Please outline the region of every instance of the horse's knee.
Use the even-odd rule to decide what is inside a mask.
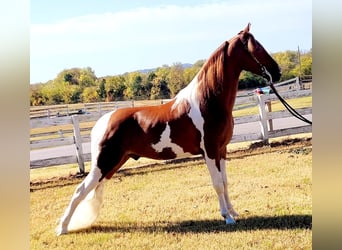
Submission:
[[[78,185],[74,193],[74,198],[81,197],[85,190],[85,186],[84,183],[80,183],[82,184]]]
[[[217,183],[213,183],[213,186],[215,190],[218,195],[224,194],[224,189],[225,191],[224,187],[224,183],[222,182],[215,182]]]

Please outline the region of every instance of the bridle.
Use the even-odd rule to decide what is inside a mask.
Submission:
[[[242,41],[244,48],[250,55],[253,59],[259,66],[261,70],[262,74],[262,76],[266,81],[267,85],[271,86],[270,87],[281,102],[285,107],[292,115],[298,119],[303,121],[311,125],[312,125],[312,121],[309,120],[300,114],[283,99],[279,94],[274,85],[273,81],[272,76],[267,69],[266,66],[263,65],[248,48],[248,42],[250,38],[250,36],[246,41]]]
[[[259,66],[261,70],[262,74],[262,77],[267,81],[265,82],[269,85],[272,85],[273,83],[272,77],[270,73],[268,72],[266,67],[261,63],[260,62],[248,48],[248,44],[250,37],[249,38],[245,40],[247,41],[242,41],[244,49],[248,52],[253,59]]]

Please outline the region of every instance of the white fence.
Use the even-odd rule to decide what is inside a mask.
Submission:
[[[42,118],[32,118],[30,121],[31,125],[31,129],[40,128],[55,127],[61,125],[69,125],[68,129],[56,129],[51,132],[39,133],[31,136],[30,146],[32,150],[44,148],[75,144],[75,155],[49,158],[30,161],[30,168],[35,168],[72,163],[78,163],[81,172],[84,172],[84,162],[90,160],[90,153],[83,153],[81,144],[90,141],[90,127],[81,129],[79,124],[96,121],[102,114],[103,110],[80,115],[62,116],[46,116]],[[233,135],[231,143],[246,141],[263,141],[267,143],[269,138],[274,138],[282,136],[311,132],[313,127],[310,125],[273,130],[273,122],[275,119],[284,118],[292,116],[287,110],[272,112],[271,102],[278,99],[273,93],[269,95],[254,95],[242,97],[237,97],[234,109],[238,109],[258,106],[260,114],[238,117],[234,119],[235,125],[255,122],[259,122],[260,126],[260,132],[236,135]],[[283,92],[281,94],[285,99],[289,99],[312,95],[312,90],[297,90],[293,91]],[[296,109],[302,115],[312,114],[312,107]],[[126,102],[126,106],[132,106],[132,102]],[[48,139],[43,139],[45,137]]]

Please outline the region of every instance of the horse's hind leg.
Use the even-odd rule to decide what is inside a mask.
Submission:
[[[94,190],[94,195],[93,199],[102,200],[102,194],[103,184],[105,183],[100,183],[101,173],[100,168],[94,167],[87,176],[77,188],[67,208],[64,213],[56,230],[57,235],[59,235],[67,233],[69,224],[76,209],[80,202],[84,200],[91,191]],[[79,229],[86,227],[84,224],[81,226],[79,226]],[[74,225],[74,230],[78,230],[77,225]],[[99,191],[101,194],[97,195]],[[96,187],[101,184],[98,188]],[[88,218],[84,218],[85,220]]]

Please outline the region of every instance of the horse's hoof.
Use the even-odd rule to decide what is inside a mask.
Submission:
[[[237,217],[240,215],[232,208],[230,208],[229,211],[230,216],[233,217]]]
[[[231,225],[236,224],[236,222],[231,216],[227,216],[225,219],[226,225]]]
[[[59,236],[63,234],[67,234],[68,233],[67,229],[63,229],[62,226],[58,226],[55,231],[57,236]]]

